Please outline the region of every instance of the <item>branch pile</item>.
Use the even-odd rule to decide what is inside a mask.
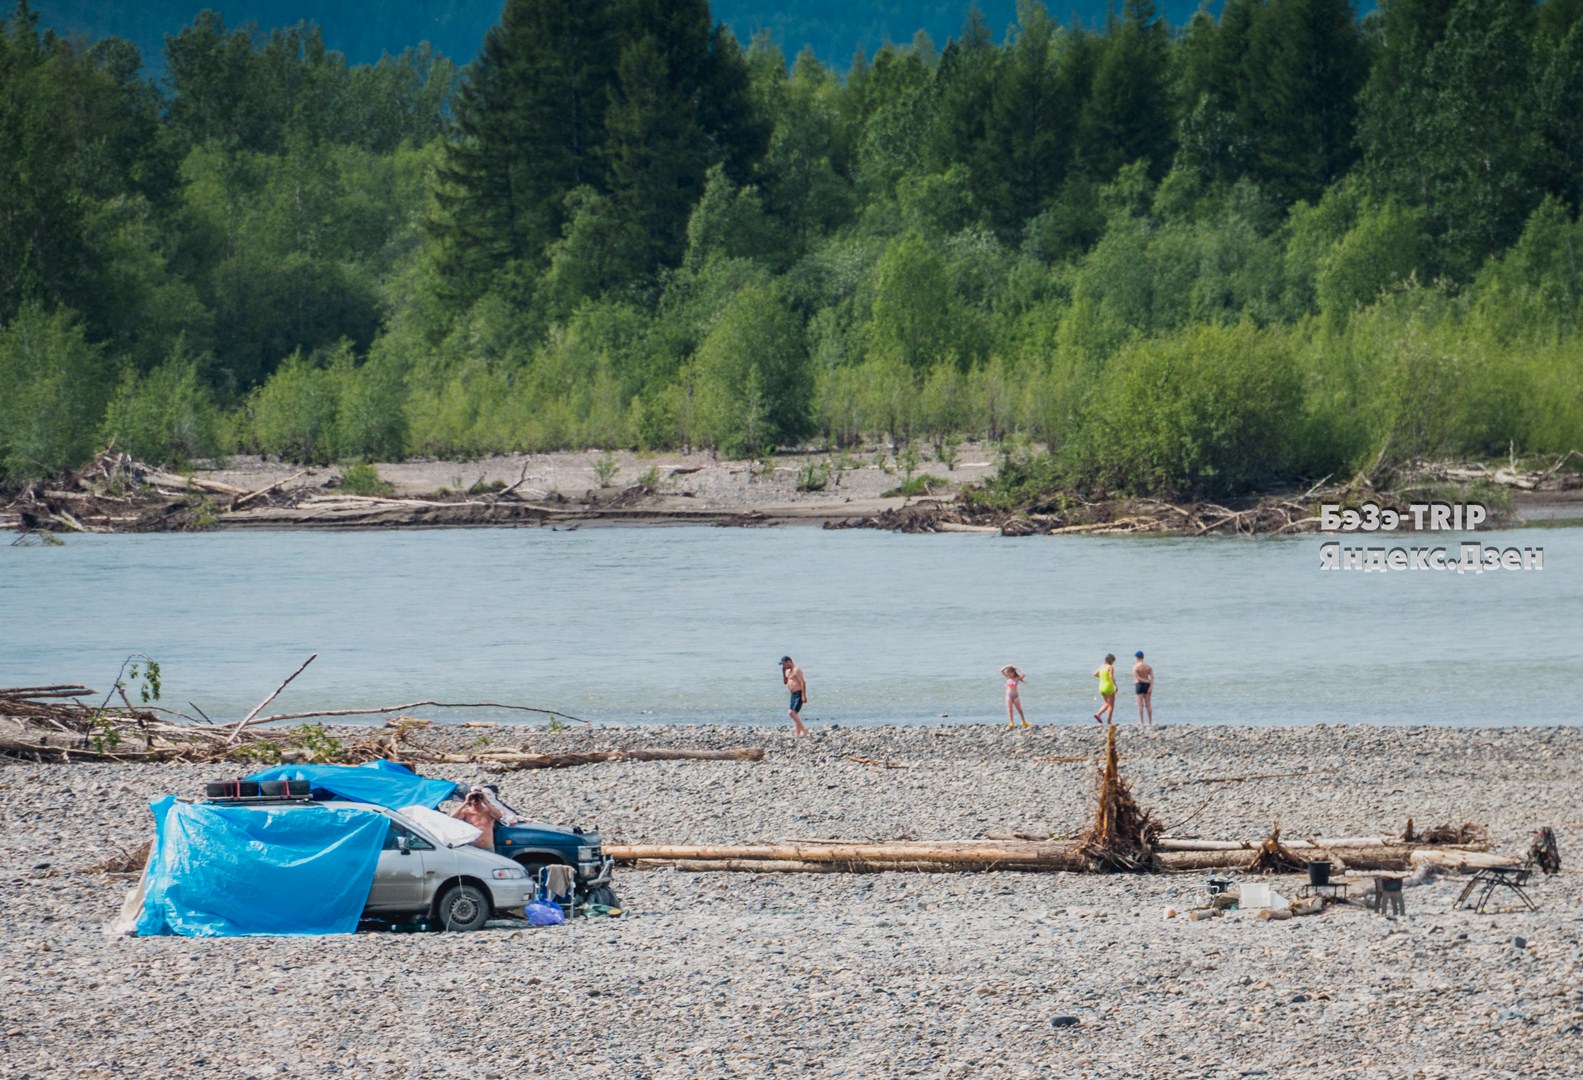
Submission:
[[[81,684],[0,689],[0,758],[55,762],[92,761],[252,764],[330,762],[352,764],[387,758],[417,765],[472,765],[499,772],[573,767],[619,761],[763,761],[764,749],[756,747],[715,750],[625,749],[540,754],[524,748],[482,746],[462,753],[447,748],[445,738],[425,738],[424,732],[442,732],[448,728],[404,713],[423,706],[451,709],[478,708],[527,712],[577,720],[555,710],[488,702],[411,702],[391,707],[260,715],[264,707],[312,661],[312,657],[236,725],[197,724],[161,709],[108,708],[89,705],[78,699],[96,695]],[[278,726],[292,721],[357,716],[387,715],[400,712],[378,729],[352,728],[335,732]]]
[[[204,529],[226,524],[399,526],[406,525],[465,525],[528,521],[555,521],[587,515],[584,509],[550,504],[557,499],[521,489],[527,470],[517,482],[499,490],[457,495],[452,498],[393,498],[356,495],[333,489],[339,478],[308,484],[298,483],[314,471],[308,468],[251,490],[207,478],[174,475],[141,462],[114,448],[100,452],[83,468],[25,486],[0,507],[0,527],[43,538],[57,532],[115,533]],[[543,496],[543,503],[528,500],[528,494]]]
[[[1319,522],[1316,506],[1306,496],[1296,498],[1269,496],[1244,509],[1234,509],[1212,502],[1175,503],[1146,499],[1082,502],[1064,511],[1047,510],[995,511],[972,509],[962,503],[933,499],[923,499],[870,516],[826,522],[826,529],[869,528],[905,533],[992,532],[1007,536],[1092,534],[1097,535],[1155,534],[1184,535],[1281,533],[1314,530]]]
[[[1117,728],[1111,725],[1107,730],[1106,748],[1098,782],[1094,823],[1080,837],[1079,850],[1095,870],[1149,871],[1156,867],[1155,845],[1163,829],[1148,811],[1139,807],[1132,796],[1129,783],[1120,776],[1117,755]]]

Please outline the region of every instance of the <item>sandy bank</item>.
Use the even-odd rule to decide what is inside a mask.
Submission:
[[[489,491],[515,485],[513,502],[527,502],[577,520],[723,522],[744,514],[757,514],[772,522],[809,523],[873,516],[909,500],[887,494],[907,479],[895,457],[877,449],[839,455],[786,453],[776,455],[767,469],[759,462],[717,460],[708,453],[563,452],[527,455],[498,455],[467,462],[419,460],[377,464],[377,471],[398,499]],[[200,471],[199,476],[250,491],[304,473],[289,486],[333,495],[340,490],[340,466],[310,469],[238,455],[223,469]],[[980,481],[993,472],[994,447],[965,445],[953,470],[936,461],[919,461],[915,475],[930,474],[946,482],[930,485],[930,493],[950,498],[964,484]],[[805,490],[808,467],[822,470],[833,460],[846,466],[823,473],[824,490]],[[265,523],[273,511],[260,507],[232,524]],[[598,466],[608,458],[617,470],[601,478]]]

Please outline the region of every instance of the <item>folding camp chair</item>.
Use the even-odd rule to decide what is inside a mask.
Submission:
[[[1528,856],[1520,866],[1483,868],[1476,872],[1463,889],[1454,907],[1467,907],[1484,912],[1493,893],[1498,889],[1504,888],[1513,891],[1529,910],[1538,911],[1537,906],[1527,894],[1526,890],[1536,866],[1546,874],[1558,873],[1561,865],[1555,834],[1551,828],[1545,827],[1535,832]],[[1479,894],[1472,904],[1467,903],[1468,899],[1476,890]]]
[[[538,875],[538,899],[554,903],[561,908],[563,914],[570,916],[575,903],[575,873],[570,867],[559,864],[552,864],[540,868]]]

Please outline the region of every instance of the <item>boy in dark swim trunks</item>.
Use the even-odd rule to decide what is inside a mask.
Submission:
[[[793,734],[799,736],[810,733],[800,719],[799,713],[807,701],[807,690],[805,677],[802,671],[789,656],[784,656],[780,659],[783,681],[790,693],[788,714],[794,725]]]
[[[1135,652],[1136,661],[1133,668],[1136,695],[1138,704],[1140,725],[1145,725],[1145,714],[1147,711],[1147,724],[1152,725],[1152,690],[1155,678],[1152,666],[1145,662],[1142,650]]]

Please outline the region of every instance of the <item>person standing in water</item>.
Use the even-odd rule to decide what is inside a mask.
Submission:
[[[1092,673],[1100,680],[1099,692],[1105,704],[1094,715],[1094,720],[1103,725],[1113,723],[1113,714],[1117,689],[1114,677],[1114,664],[1116,657],[1112,654],[1106,654],[1104,664]]]
[[[1155,679],[1152,666],[1145,661],[1143,650],[1135,651],[1135,663],[1133,667],[1133,674],[1135,682],[1135,693],[1138,704],[1140,726],[1145,724],[1152,725],[1152,691]],[[1147,712],[1147,721],[1144,719]]]
[[[790,694],[788,714],[794,725],[793,734],[798,736],[807,735],[809,732],[800,719],[800,712],[807,701],[806,679],[802,670],[789,656],[783,656],[780,661],[783,681]]]
[[[1020,700],[1018,686],[1026,679],[1026,675],[1013,665],[1007,665],[1000,669],[1000,673],[1006,680],[1006,707],[1008,719],[1008,729],[1016,727],[1013,710],[1016,716],[1021,718],[1021,725],[1024,729],[1033,727],[1026,719]]]

